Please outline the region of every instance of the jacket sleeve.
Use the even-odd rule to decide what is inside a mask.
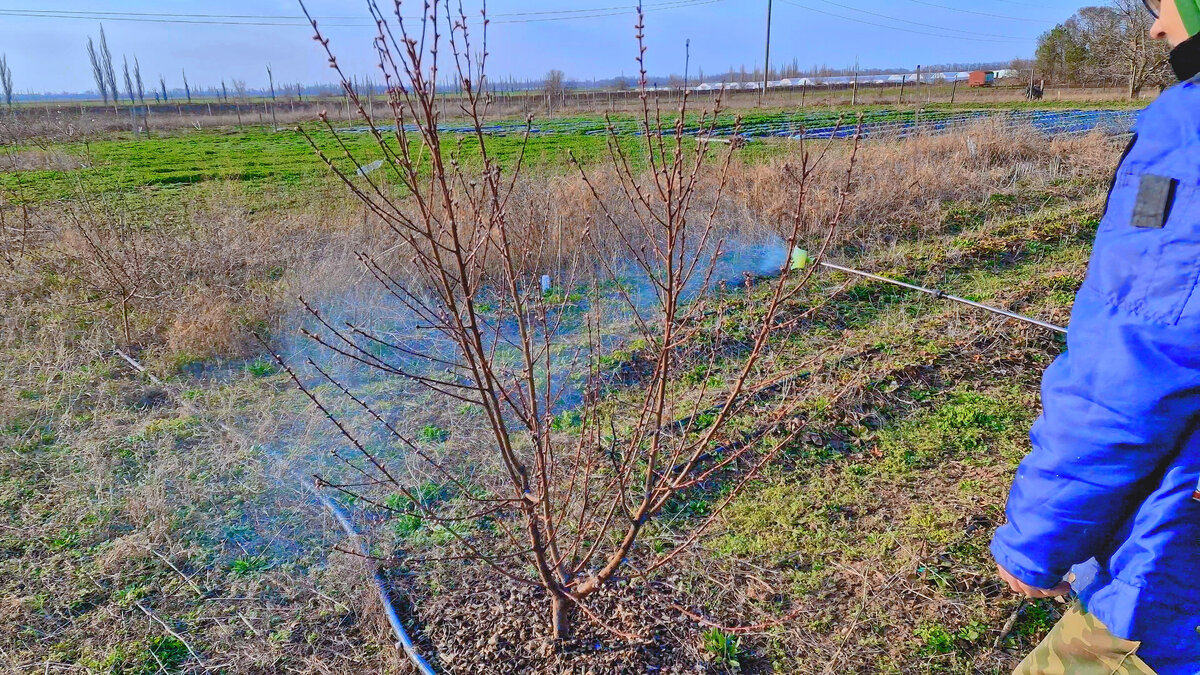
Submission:
[[[1043,413],[1031,432],[1033,450],[1018,468],[1006,510],[1008,522],[997,531],[991,548],[997,562],[1016,577],[1036,587],[1049,588],[1059,583],[1072,566],[1110,551],[1115,536],[1160,478],[1196,420],[1196,412],[1200,405],[1200,333],[1191,321],[1168,323],[1151,321],[1112,302],[1102,291],[1085,285],[1076,302],[1068,340],[1068,351],[1049,368],[1043,382]],[[1174,290],[1190,300],[1195,281],[1191,286]],[[1141,274],[1154,274],[1155,270],[1142,268]]]

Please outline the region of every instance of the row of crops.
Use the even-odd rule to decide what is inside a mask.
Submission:
[[[741,120],[731,115],[719,117],[715,120],[696,118],[686,120],[682,132],[688,135],[739,136],[748,140],[774,137],[817,139],[852,136],[860,131],[866,137],[882,135],[901,136],[913,133],[935,133],[984,121],[1009,127],[1027,127],[1048,135],[1087,133],[1096,130],[1115,135],[1132,132],[1140,110],[1037,110],[904,111],[883,109],[863,111],[861,119],[828,111],[792,114],[759,115]],[[634,119],[569,118],[560,120],[541,120],[529,125],[517,122],[498,123],[485,126],[482,131],[490,135],[518,135],[527,132],[542,135],[600,135],[610,133],[625,136],[642,135],[645,131],[640,122]],[[441,126],[442,133],[475,133],[472,127],[449,124]],[[663,129],[673,134],[674,120],[666,120]],[[356,127],[348,131],[365,132],[366,127]]]

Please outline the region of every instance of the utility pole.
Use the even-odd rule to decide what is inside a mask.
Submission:
[[[266,68],[268,74],[270,86],[271,102],[271,113],[272,117],[273,131],[278,131],[278,126],[276,116],[276,99],[275,90],[273,84],[273,72],[269,63]]]
[[[858,98],[857,99],[859,76],[859,60],[856,56],[852,94],[852,106],[857,106]]]
[[[772,12],[772,0],[767,0],[766,48],[766,52],[764,66],[764,73],[762,87],[760,94],[760,106],[764,98],[766,93],[769,76],[770,66],[770,46],[771,34]]]
[[[686,93],[688,86],[690,59],[690,38],[685,41],[685,66],[684,89]]]

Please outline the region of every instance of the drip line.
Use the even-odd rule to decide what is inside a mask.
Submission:
[[[397,640],[396,646],[404,651],[421,675],[435,675],[435,671],[421,655],[405,629],[391,600],[389,586],[380,567],[377,563],[373,571],[373,579],[388,621]],[[353,525],[347,512],[325,493],[298,474],[294,474],[294,478],[314,495],[332,515],[349,538],[353,540],[365,560],[371,560],[369,549],[364,540]],[[190,402],[179,399],[173,388],[164,383],[134,358],[115,346],[113,352],[155,385],[163,387],[186,409],[193,414],[202,415],[202,411]],[[216,425],[249,447],[254,445],[246,435],[219,420],[215,420]]]

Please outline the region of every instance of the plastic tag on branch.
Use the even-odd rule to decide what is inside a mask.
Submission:
[[[793,247],[790,259],[790,269],[794,271],[798,271],[806,269],[814,261],[807,250],[797,247]]]

